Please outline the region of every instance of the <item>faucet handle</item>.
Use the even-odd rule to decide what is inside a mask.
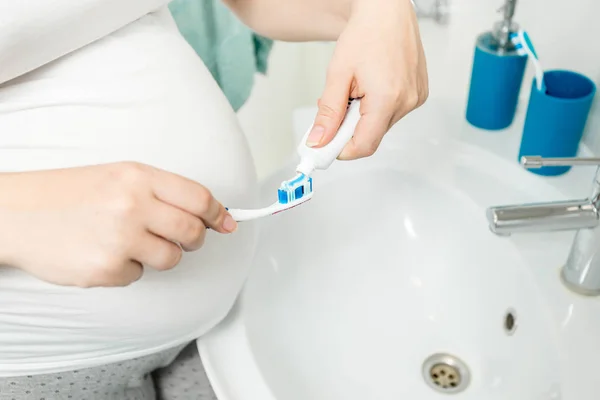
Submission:
[[[594,157],[551,158],[545,158],[538,156],[522,156],[520,161],[522,166],[529,169],[538,168],[549,166],[600,166],[600,158]]]

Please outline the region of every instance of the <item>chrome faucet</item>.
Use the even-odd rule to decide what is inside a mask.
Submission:
[[[592,165],[599,166],[595,175],[590,195],[587,199],[578,200],[491,207],[486,211],[491,232],[501,236],[507,236],[513,233],[568,230],[577,230],[568,258],[562,269],[561,276],[564,283],[568,288],[580,294],[593,296],[600,295],[600,229],[594,229],[599,225],[600,193],[600,158],[545,158],[534,156],[529,156],[521,158],[521,164],[526,168],[538,168],[546,166],[563,166]]]

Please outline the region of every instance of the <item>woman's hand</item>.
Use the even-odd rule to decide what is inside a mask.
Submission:
[[[167,270],[177,265],[182,256],[182,249],[190,251],[199,249],[203,244],[207,226],[223,234],[234,231],[237,225],[221,204],[214,199],[209,190],[195,182],[159,169],[136,163],[117,163],[96,166],[14,174],[0,174],[0,262],[19,268],[43,280],[62,285],[73,285],[82,287],[127,285],[142,277],[143,265],[159,270]]]
[[[335,135],[345,114],[348,98],[361,98],[361,117],[354,136],[338,157],[347,160],[370,156],[375,152],[388,129],[408,113],[423,104],[428,96],[428,81],[426,63],[415,13],[410,0],[354,0],[347,25],[340,35],[328,70],[325,90],[318,104],[319,108],[312,131],[307,140],[309,146],[320,147],[330,142]]]

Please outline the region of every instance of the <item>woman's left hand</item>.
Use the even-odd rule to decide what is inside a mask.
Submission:
[[[348,98],[362,98],[360,110],[361,117],[354,135],[338,158],[348,160],[370,156],[376,151],[382,139],[392,125],[425,102],[428,96],[428,80],[426,62],[414,8],[409,0],[354,0],[349,20],[338,40],[333,57],[328,67],[325,91],[318,103],[319,108],[312,131],[307,141],[310,147],[320,147],[328,143],[334,137],[345,114]]]

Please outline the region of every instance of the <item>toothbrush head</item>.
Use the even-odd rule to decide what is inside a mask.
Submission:
[[[312,184],[312,179],[303,175],[288,181],[283,182],[278,192],[278,201],[271,205],[260,209],[249,210],[239,209],[227,209],[231,216],[238,222],[252,220],[280,213],[296,207],[307,202],[313,197]]]
[[[522,30],[510,33],[509,38],[515,49],[519,54],[524,55],[528,55],[535,59],[538,59],[538,57],[532,42],[527,32]]]
[[[513,32],[509,34],[509,37],[510,41],[514,47],[514,50],[520,55],[528,55],[527,49],[524,46],[520,37],[519,32]]]
[[[274,211],[270,214],[273,215],[289,210],[309,201],[312,198],[313,194],[312,192],[310,193],[305,195],[301,198],[290,202],[286,204],[277,203],[277,207],[272,210]]]
[[[290,180],[283,182],[278,190],[278,202],[285,205],[286,204],[298,201],[309,195],[311,195],[313,191],[312,178],[300,173],[297,176]]]

